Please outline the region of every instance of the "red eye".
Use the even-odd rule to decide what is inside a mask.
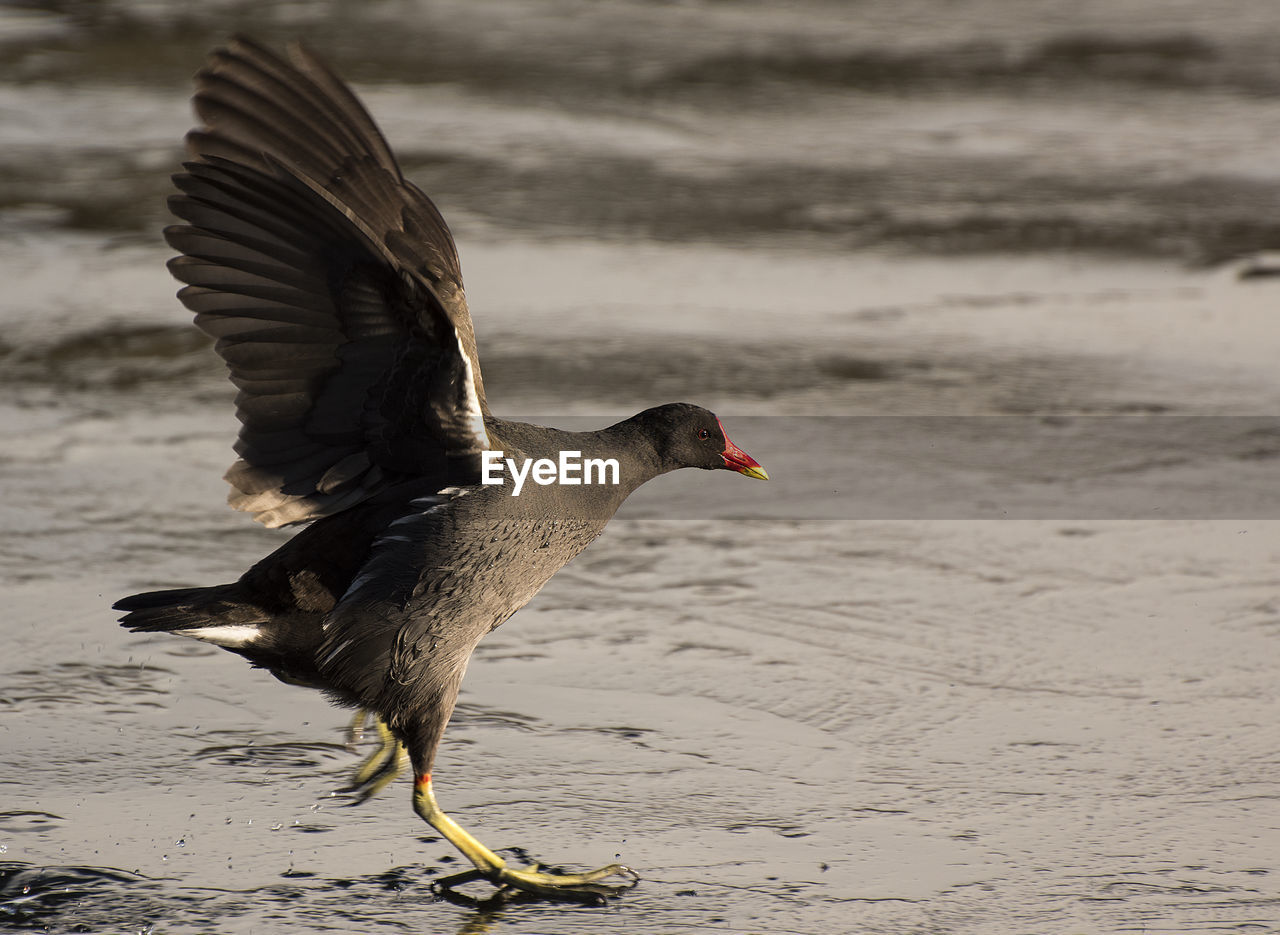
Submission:
[[[701,429],[698,433],[698,437],[703,440],[707,439],[711,436],[707,429]]]

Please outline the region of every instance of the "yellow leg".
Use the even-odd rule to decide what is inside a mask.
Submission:
[[[375,724],[379,737],[379,746],[353,774],[352,781],[343,791],[359,793],[355,804],[361,803],[379,792],[394,780],[404,769],[408,761],[407,751],[383,721],[377,718]],[[368,714],[362,709],[350,725],[349,735],[354,738],[362,735]]]
[[[536,866],[525,869],[508,869],[504,860],[461,827],[441,810],[434,797],[430,774],[416,778],[414,800],[415,812],[469,859],[476,869],[438,881],[436,885],[445,888],[482,878],[500,887],[518,890],[549,898],[599,903],[607,897],[618,895],[638,882],[638,876],[629,868],[615,863],[585,873],[557,874],[541,872]],[[597,882],[612,876],[630,876],[630,883],[607,885]]]

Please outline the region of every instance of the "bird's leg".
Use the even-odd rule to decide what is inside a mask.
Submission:
[[[441,810],[434,797],[430,774],[422,774],[415,779],[414,810],[433,828],[467,857],[476,868],[438,881],[435,886],[447,889],[453,886],[483,878],[497,886],[526,892],[553,899],[600,903],[607,897],[618,895],[638,882],[638,876],[629,868],[615,863],[585,873],[567,874],[553,874],[539,871],[536,866],[525,869],[508,869],[505,861],[455,822]],[[607,885],[597,882],[612,876],[630,876],[632,881],[624,884]]]
[[[359,793],[355,804],[360,804],[379,792],[402,772],[408,760],[408,756],[404,746],[381,718],[377,718],[375,724],[379,738],[379,746],[353,774],[352,781],[343,791]],[[368,713],[362,710],[353,721],[350,730],[351,734],[362,733]]]

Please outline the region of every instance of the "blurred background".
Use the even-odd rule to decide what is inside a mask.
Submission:
[[[1083,250],[1121,257],[1207,262],[1276,242],[1275,96],[1280,89],[1275,10],[1267,2],[1006,2],[1002,0],[904,0],[900,2],[372,2],[68,2],[5,4],[3,36],[6,226],[104,232],[150,244],[163,212],[177,129],[186,123],[186,81],[209,48],[237,29],[276,44],[301,36],[363,88],[411,175],[424,178],[463,238],[506,235],[765,245],[841,251],[871,248],[941,254]]]
[[[1280,246],[1280,12],[1271,0],[1009,0],[201,2],[64,2],[0,5],[0,563],[7,658],[0,658],[0,930],[205,932],[210,931],[724,932],[1252,931],[1280,926],[1277,727],[1280,288],[1262,251]],[[349,811],[333,793],[357,759],[343,744],[345,715],[206,646],[119,632],[108,604],[133,590],[229,581],[290,534],[264,531],[222,505],[236,424],[223,368],[174,298],[161,231],[190,116],[191,77],[209,50],[237,31],[277,47],[300,37],[356,86],[412,178],[439,204],[458,241],[491,405],[501,415],[598,425],[656,403],[684,398],[716,409],[735,441],[770,469],[769,486],[673,475],[640,491],[602,539],[479,650],[441,757],[441,802],[484,840],[571,865],[630,861],[646,882],[607,914],[536,905],[480,915],[430,901],[424,881],[459,868],[409,811],[407,786]]]

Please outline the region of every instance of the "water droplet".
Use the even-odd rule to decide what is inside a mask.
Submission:
[[[186,842],[184,838],[175,842],[177,847],[186,847]]]

